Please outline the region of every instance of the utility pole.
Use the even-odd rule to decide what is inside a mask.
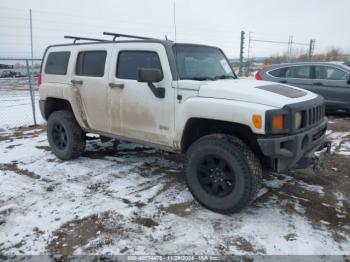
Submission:
[[[247,57],[247,71],[246,76],[248,77],[250,72],[250,68],[251,62],[252,62],[250,57],[251,43],[251,38],[252,32],[249,32],[248,46]]]
[[[287,56],[288,63],[291,62],[292,54],[293,37],[294,36],[289,36],[288,47],[287,55],[288,57]]]
[[[312,57],[314,52],[315,44],[315,39],[311,39],[310,41],[309,50],[308,56],[309,60],[309,62],[312,62]]]
[[[31,97],[32,106],[34,125],[38,124],[37,123],[36,121],[35,108],[35,103],[34,84],[34,71],[33,73],[34,66],[33,47],[33,39],[32,20],[32,11],[31,9],[29,10],[30,16],[30,35],[31,53],[31,70],[29,73],[29,67],[28,60],[26,60],[28,76],[29,80],[29,84]]]
[[[242,76],[244,55],[244,47],[245,37],[245,33],[242,29],[241,34],[240,51],[240,57],[239,72],[239,76]]]

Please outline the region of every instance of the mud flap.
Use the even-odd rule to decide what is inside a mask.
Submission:
[[[315,152],[312,161],[312,167],[315,174],[316,175],[324,175],[329,163],[330,157],[331,159],[331,143],[332,142],[328,141],[324,143],[322,148],[318,151]]]

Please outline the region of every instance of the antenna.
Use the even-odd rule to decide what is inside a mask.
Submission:
[[[178,83],[179,79],[178,66],[177,47],[175,46],[174,51],[175,56],[176,74],[176,86],[177,98],[179,102],[181,104],[182,96],[179,92]],[[177,40],[177,36],[176,19],[176,0],[174,0],[173,3],[173,18],[174,28],[175,40],[175,44],[176,46]]]
[[[96,41],[100,42],[109,41],[107,40],[102,39],[88,38],[84,37],[70,36],[64,36],[64,38],[70,39],[74,39],[73,43],[77,43],[75,42],[81,40]]]
[[[175,44],[177,41],[177,34],[176,19],[176,4],[175,0],[174,0],[173,5],[173,20],[174,26],[175,40]]]
[[[113,40],[114,42],[116,38],[121,37],[132,38],[137,39],[150,40],[154,40],[154,38],[150,38],[141,36],[131,35],[123,34],[108,32],[103,32],[104,35],[109,35],[113,36]]]

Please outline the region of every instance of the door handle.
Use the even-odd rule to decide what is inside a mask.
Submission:
[[[324,84],[320,82],[316,82],[315,84],[314,82],[314,85],[321,86]]]
[[[280,83],[288,83],[288,81],[286,80],[281,80]]]
[[[123,89],[124,88],[124,84],[122,83],[116,84],[118,83],[109,83],[109,87],[114,88],[116,87],[119,88]]]
[[[81,80],[71,80],[71,83],[77,85],[82,85],[83,83],[83,81]]]

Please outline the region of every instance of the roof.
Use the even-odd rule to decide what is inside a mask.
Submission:
[[[337,65],[339,68],[339,66],[347,70],[349,70],[350,64],[350,62],[334,61],[330,61],[332,62],[302,62],[286,63],[276,64],[269,66],[265,67],[268,68],[274,68],[292,66],[296,66],[301,65],[299,66],[306,65],[327,65],[332,66]]]

